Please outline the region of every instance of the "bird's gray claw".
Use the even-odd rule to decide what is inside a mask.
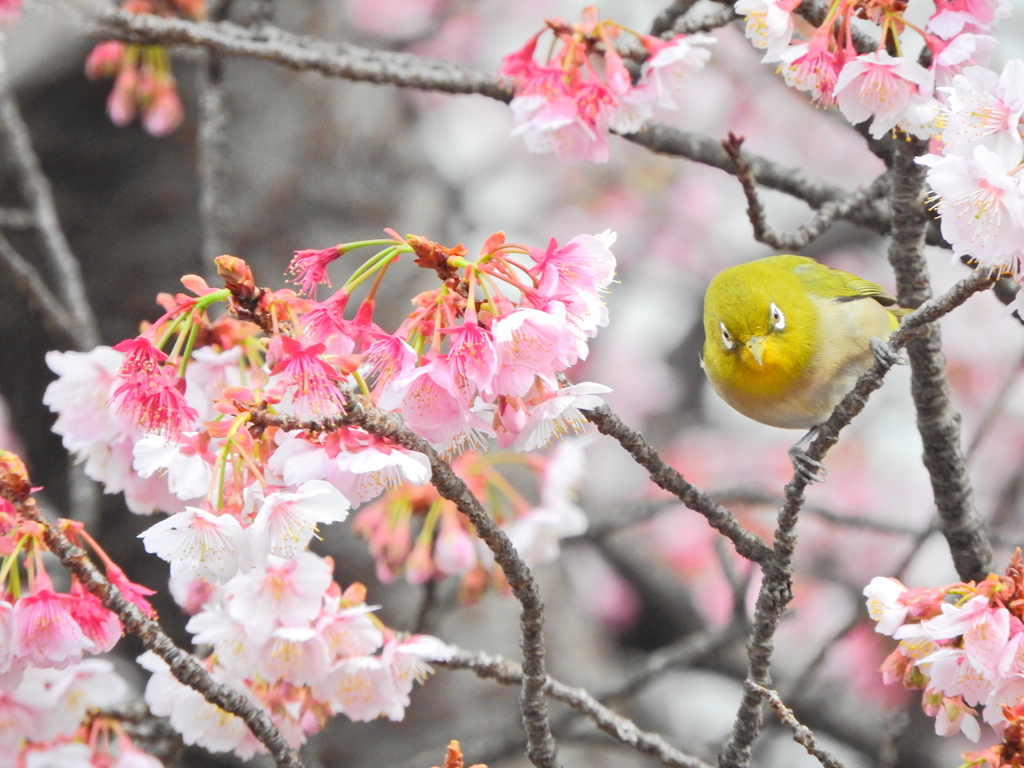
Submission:
[[[811,459],[804,449],[798,444],[790,448],[788,452],[795,471],[799,477],[807,483],[815,482],[824,483],[827,470],[821,462]]]
[[[890,367],[899,364],[905,364],[907,361],[901,351],[896,351],[886,342],[876,337],[869,340],[869,344],[876,358],[884,364]]]

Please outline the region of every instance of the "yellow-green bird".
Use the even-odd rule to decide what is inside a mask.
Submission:
[[[881,286],[846,272],[820,264],[811,258],[792,255],[778,255],[727,268],[712,280],[706,292],[704,307],[705,342],[702,365],[715,391],[732,407],[750,418],[775,427],[809,429],[827,420],[834,408],[873,363],[872,338],[887,339],[905,312]]]

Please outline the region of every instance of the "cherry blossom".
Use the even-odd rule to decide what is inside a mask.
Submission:
[[[218,516],[197,507],[186,507],[184,511],[173,515],[157,523],[139,535],[147,551],[171,563],[171,576],[188,580],[202,579],[223,584],[237,573],[252,568],[252,557],[249,543],[239,522],[229,515]]]
[[[762,62],[777,62],[782,52],[791,40],[795,28],[792,13],[799,3],[795,0],[738,0],[735,5],[736,12],[745,17],[745,35],[756,47],[766,50]]]
[[[1024,155],[1024,144],[1021,139],[1020,125],[1024,112],[1024,60],[1014,59],[1007,63],[1000,75],[982,67],[968,67],[954,77],[950,86],[940,89],[946,96],[948,105],[944,110],[944,125],[941,135],[946,155],[972,156],[974,147],[982,145],[997,154],[1008,167],[1016,166]]]
[[[953,247],[954,257],[969,255],[986,264],[1002,264],[1014,262],[1024,243],[1024,201],[1018,181],[1001,157],[984,145],[977,145],[970,158],[957,155],[942,157],[927,154],[917,161],[930,167],[926,178],[937,196],[936,208],[941,218],[941,232]]]
[[[318,523],[342,522],[347,517],[350,503],[334,486],[323,480],[312,479],[298,486],[294,491],[275,491],[266,496],[260,509],[250,526],[246,529],[254,555],[261,560],[268,555],[285,558],[292,558],[305,548],[316,533]]]
[[[931,132],[929,128],[934,126],[934,109],[937,104],[931,99],[934,80],[932,73],[910,59],[892,56],[884,50],[859,56],[845,63],[836,81],[834,93],[839,108],[851,123],[858,124],[873,117],[869,132],[875,138],[880,138],[898,126],[918,137],[927,138]]]

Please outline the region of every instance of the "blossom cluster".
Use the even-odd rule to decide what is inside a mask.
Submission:
[[[158,297],[165,313],[133,339],[87,352],[50,352],[46,360],[57,376],[43,399],[58,416],[54,428],[90,476],[111,492],[122,491],[135,513],[170,513],[140,535],[146,550],[169,562],[173,593],[195,615],[188,627],[213,653],[204,661],[213,678],[235,687],[265,708],[291,742],[297,745],[335,713],[361,720],[384,716],[401,719],[413,682],[424,676],[426,660],[444,658],[445,649],[434,638],[400,638],[372,617],[360,585],[343,591],[331,580],[332,564],[307,550],[320,525],[345,520],[352,508],[391,493],[360,512],[356,527],[369,541],[383,577],[403,572],[414,582],[458,573],[479,592],[493,579],[493,561],[451,504],[424,487],[433,472],[428,456],[345,419],[353,403],[401,414],[410,430],[450,457],[494,438],[500,447],[529,451],[581,426],[580,408],[595,408],[605,387],[560,382],[561,372],[587,355],[589,339],[608,321],[601,295],[613,278],[612,234],[607,232],[537,249],[505,241],[501,232],[488,239],[474,260],[463,246],[447,248],[413,235],[297,252],[288,270],[300,291],[258,288],[245,262],[227,255],[216,260],[227,288],[216,290],[194,275],[182,279],[192,293]],[[511,455],[538,474],[539,504],[528,504],[492,466],[499,459],[468,452],[459,461],[462,472],[530,563],[555,557],[559,538],[583,532],[587,520],[570,499],[583,467],[580,443],[568,442],[546,459]],[[260,748],[239,719],[226,715],[174,680],[160,660],[147,655],[142,663],[153,672],[146,697],[154,713],[167,715],[188,742],[249,756]],[[439,277],[440,285],[413,298],[411,314],[390,334],[373,322],[374,297],[389,269],[404,255]],[[367,245],[380,247],[331,297],[316,300],[331,261]],[[372,286],[351,318],[345,315],[353,290],[372,278]],[[225,303],[230,311],[212,320],[209,309]]]
[[[161,768],[161,762],[135,746],[116,714],[104,714],[104,709],[123,704],[129,692],[127,683],[115,672],[111,663],[101,659],[87,659],[59,669],[34,667],[26,670],[18,686],[0,688],[0,768],[43,768],[48,765],[66,768]]]
[[[736,0],[735,9],[746,18],[746,34],[756,46],[765,50],[762,62],[777,63],[790,85],[808,92],[822,107],[835,105],[854,125],[871,119],[870,134],[877,139],[895,129],[920,138],[929,138],[937,132],[940,103],[936,87],[944,86],[966,66],[985,63],[987,53],[997,44],[988,33],[996,21],[1009,15],[1011,4],[1006,0],[936,0],[935,9],[922,29],[906,18],[907,0],[832,0],[822,23],[815,27],[795,15],[799,0]],[[860,19],[878,25],[877,50],[859,54],[855,40],[868,37]],[[915,43],[900,36],[910,29],[922,42],[927,67],[907,53]],[[891,45],[896,52],[895,56],[887,49]],[[797,30],[814,30],[804,35]]]
[[[414,683],[422,681],[431,671],[427,662],[446,659],[451,651],[436,638],[419,635],[400,637],[382,624],[365,602],[366,588],[356,583],[343,590],[332,579],[333,562],[306,551],[288,560],[270,555],[260,569],[236,576],[224,585],[204,590],[199,602],[185,603],[194,613],[187,626],[196,644],[208,645],[212,652],[202,661],[214,679],[239,691],[264,708],[287,741],[297,749],[307,737],[319,731],[331,716],[342,713],[354,721],[367,721],[380,717],[401,721]],[[152,673],[144,697],[153,715],[166,716],[187,744],[195,744],[212,751],[232,751],[244,759],[264,750],[242,720],[207,702],[200,693],[178,682],[161,659],[149,651],[138,660]],[[178,595],[197,594],[178,580]]]
[[[637,132],[651,115],[655,105],[669,109],[678,108],[672,94],[686,75],[704,67],[711,55],[709,47],[716,39],[706,34],[678,35],[667,41],[650,35],[635,35],[647,58],[635,82],[614,42],[626,29],[610,19],[600,19],[593,5],[584,9],[582,22],[571,26],[560,19],[548,19],[546,27],[536,34],[519,50],[504,57],[498,74],[514,86],[516,95],[510,104],[516,124],[512,135],[522,135],[529,150],[536,153],[554,152],[560,161],[568,163],[583,159],[604,163],[609,157],[608,136],[610,130],[626,134]],[[558,42],[542,65],[535,61],[537,42],[550,29]]]
[[[112,122],[119,126],[128,125],[138,114],[146,131],[155,136],[164,136],[175,130],[184,118],[184,111],[170,63],[169,53],[165,46],[136,44],[117,41],[103,41],[96,45],[86,60],[85,73],[91,79],[111,77],[115,80],[107,104],[107,111]],[[173,17],[178,16],[199,20],[204,18],[206,13],[206,0],[124,0],[119,7],[125,12]]]
[[[257,288],[243,262],[228,256],[218,260],[230,288],[214,290],[194,275],[184,279],[197,295],[163,296],[166,314],[135,339],[87,353],[49,353],[48,363],[58,375],[43,399],[59,415],[54,427],[91,477],[105,484],[107,492],[124,491],[132,511],[174,513],[142,534],[146,549],[171,562],[171,576],[222,583],[262,565],[268,556],[291,558],[306,547],[320,524],[343,521],[349,509],[401,484],[425,484],[431,477],[427,456],[352,425],[318,428],[303,419],[343,416],[346,399],[357,394],[383,410],[401,413],[408,428],[450,455],[494,437],[500,446],[529,451],[582,424],[579,408],[595,407],[604,388],[589,382],[562,386],[558,374],[587,355],[587,339],[608,320],[600,294],[613,278],[612,235],[608,232],[538,249],[506,243],[500,234],[490,238],[474,262],[462,247],[448,249],[416,237],[371,242],[386,247],[357,269],[345,286],[320,303],[314,297],[330,261],[364,243],[297,253],[290,270],[305,295]],[[404,253],[442,277],[442,286],[416,296],[412,313],[394,333],[386,333],[372,321],[374,293],[386,271]],[[351,320],[344,314],[352,289],[375,274],[374,286]],[[229,302],[234,312],[210,322],[205,311],[217,302]]]
[[[933,192],[934,207],[940,217],[942,235],[952,247],[955,258],[965,257],[983,265],[1004,267],[1022,280],[1020,257],[1024,250],[1024,199],[1019,172],[1024,161],[1021,122],[1024,115],[1024,60],[1011,59],[999,74],[984,66],[997,41],[989,33],[996,22],[1008,16],[1013,5],[1007,0],[940,0],[922,28],[906,19],[907,0],[833,0],[824,21],[810,34],[801,34],[810,24],[795,15],[797,0],[738,0],[734,8],[746,17],[746,35],[765,52],[763,61],[777,63],[789,85],[808,91],[821,106],[836,106],[854,125],[871,119],[870,132],[875,139],[896,130],[931,141],[931,153],[917,160],[928,167],[927,178]],[[879,29],[878,50],[859,54],[854,42],[867,28],[857,20],[874,22]],[[923,42],[920,56],[910,57],[911,41],[903,38],[909,29]],[[1024,309],[1024,300],[1018,299],[1018,309]]]
[[[1024,197],[1019,174],[1024,157],[1024,144],[1021,137],[1021,121],[1024,114],[1024,60],[1012,59],[999,74],[980,66],[968,67],[953,78],[949,86],[941,89],[945,96],[942,117],[943,126],[936,152],[918,159],[928,167],[927,179],[934,192],[935,207],[941,218],[941,233],[952,246],[955,257],[967,256],[982,264],[1005,267],[1019,274],[1024,244]]]
[[[1002,741],[996,746],[968,755],[966,765],[998,768],[1019,764],[1024,755],[1024,565],[1018,548],[1004,577],[993,574],[980,583],[968,582],[933,588],[909,589],[895,579],[876,577],[864,590],[870,615],[877,622],[876,631],[901,641],[881,667],[885,683],[901,682],[906,688],[923,689],[923,711],[934,717],[938,735],[950,735],[961,732],[975,742],[981,738],[980,715]]]

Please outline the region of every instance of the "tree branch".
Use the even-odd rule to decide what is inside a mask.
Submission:
[[[5,237],[0,233],[0,261],[11,273],[14,283],[18,284],[27,296],[29,300],[40,312],[43,325],[51,335],[59,339],[65,339],[73,343],[78,343],[80,337],[76,321],[51,291],[34,266],[22,257]]]
[[[50,184],[33,149],[28,129],[22,118],[19,108],[10,91],[6,76],[0,74],[0,126],[16,168],[20,190],[31,210],[44,247],[44,251],[54,272],[53,278],[66,310],[75,320],[71,337],[80,351],[90,349],[99,343],[98,327],[86,294],[81,269],[67,242],[58,218]]]
[[[637,463],[648,471],[651,479],[656,485],[678,497],[684,505],[705,517],[710,525],[731,540],[736,550],[741,556],[763,565],[771,559],[772,551],[758,536],[747,529],[726,509],[685,480],[681,474],[666,463],[646,441],[641,433],[629,427],[606,405],[583,413],[594,424],[600,432],[613,438],[630,454]]]
[[[769,705],[783,724],[790,729],[793,735],[793,740],[802,746],[826,768],[843,768],[843,765],[827,752],[818,746],[811,730],[799,722],[792,711],[783,702],[776,691],[748,681],[745,686],[755,694],[768,701]]]
[[[91,17],[94,35],[142,44],[181,44],[204,47],[225,54],[262,59],[296,70],[313,70],[325,75],[344,79],[451,93],[478,94],[508,102],[514,94],[489,75],[457,64],[401,52],[374,51],[345,43],[330,44],[321,40],[293,34],[270,25],[248,28],[229,22],[198,22],[111,10],[100,10]]]
[[[198,133],[198,169],[200,184],[200,209],[202,229],[202,262],[209,266],[216,257],[231,251],[229,240],[226,231],[230,213],[226,202],[227,158],[226,134],[228,117],[225,101],[221,55],[215,51],[210,50],[206,52],[206,64],[201,67],[200,82]]]
[[[982,521],[974,505],[973,492],[960,443],[960,416],[952,406],[940,329],[934,325],[928,332],[910,340],[907,345],[912,377],[911,390],[917,413],[917,425],[923,441],[924,463],[930,477],[942,532],[946,539],[958,574],[962,580],[981,580],[995,569],[994,554]],[[900,142],[892,157],[893,184],[891,202],[893,212],[893,236],[889,252],[889,260],[896,274],[898,301],[904,307],[918,307],[932,295],[927,266],[923,253],[924,233],[929,218],[924,197],[925,167],[914,162],[916,156],[928,150],[925,141]]]
[[[780,232],[769,225],[766,212],[758,196],[757,181],[753,172],[739,150],[744,139],[731,133],[722,144],[723,148],[734,164],[736,176],[740,182],[748,202],[747,214],[752,226],[755,239],[774,248],[786,251],[799,251],[830,229],[837,221],[854,213],[861,214],[879,198],[888,193],[890,185],[889,171],[883,173],[866,187],[843,198],[825,203],[808,223],[791,232]]]
[[[639,729],[631,720],[608,709],[584,689],[571,687],[549,677],[545,677],[542,689],[545,694],[569,706],[592,719],[599,729],[626,745],[641,753],[651,755],[670,768],[712,768],[709,764],[696,757],[685,754],[670,745],[660,736]],[[472,654],[458,649],[448,661],[432,662],[435,666],[470,670],[480,678],[494,680],[505,685],[518,685],[524,678],[522,671],[515,665],[497,656],[482,653]]]

